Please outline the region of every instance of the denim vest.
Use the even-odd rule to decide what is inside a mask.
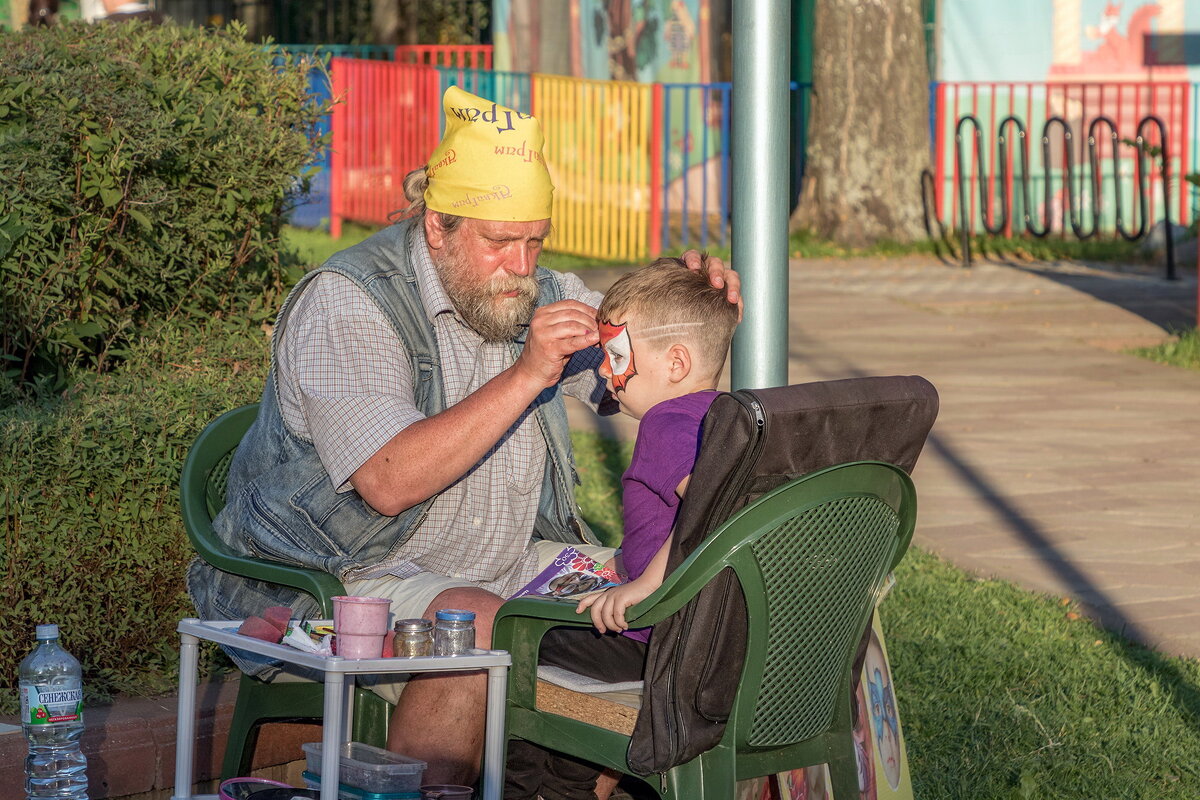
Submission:
[[[311,444],[293,435],[283,422],[277,395],[274,356],[256,421],[242,440],[230,464],[226,506],[212,522],[218,537],[237,552],[330,573],[344,581],[356,579],[366,570],[391,556],[421,524],[433,497],[393,517],[378,514],[354,490],[337,493]],[[446,408],[436,337],[420,298],[415,271],[409,257],[409,234],[420,235],[420,229],[410,222],[388,227],[359,244],[333,256],[321,268],[304,276],[286,299],[276,324],[274,350],[296,300],[318,273],[335,272],[355,282],[378,304],[407,348],[413,373],[416,408],[429,417]],[[532,538],[572,543],[597,541],[578,515],[573,489],[578,480],[574,465],[565,406],[559,386],[545,389],[534,401],[536,419],[548,447],[542,491]],[[189,591],[202,617],[234,619],[260,613],[268,605],[289,605],[297,616],[319,614],[315,601],[303,593],[221,572],[199,563],[189,571]],[[554,273],[538,267],[539,307],[562,299],[561,288]],[[524,338],[513,343],[514,357],[522,351]]]

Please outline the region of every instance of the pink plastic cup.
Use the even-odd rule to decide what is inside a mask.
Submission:
[[[387,632],[390,612],[390,600],[385,598],[354,596],[336,596],[332,598],[334,606],[334,631],[336,635],[338,655],[345,658],[381,658],[384,639]]]
[[[385,636],[354,634],[343,633],[336,635],[336,654],[341,657],[350,659],[377,658],[382,657]]]

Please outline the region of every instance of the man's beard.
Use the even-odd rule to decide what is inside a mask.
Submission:
[[[458,243],[457,236],[451,235],[446,242],[444,256],[438,265],[440,277],[448,296],[463,320],[487,342],[513,341],[527,326],[533,313],[538,295],[537,281],[532,277],[509,275],[493,277],[480,285]],[[518,291],[516,297],[503,297],[504,292]]]

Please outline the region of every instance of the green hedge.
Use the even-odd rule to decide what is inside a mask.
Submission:
[[[306,187],[299,177],[320,151],[314,127],[326,109],[309,97],[307,63],[279,67],[281,52],[244,42],[241,28],[220,31],[139,24],[76,25],[0,33],[0,309],[0,350],[6,362],[0,370],[9,382],[61,386],[72,367],[83,365],[102,372],[148,324],[235,315],[264,318],[273,312],[289,275],[276,250],[282,216],[293,192]]]
[[[169,689],[176,679],[178,638],[173,628],[179,618],[195,614],[184,590],[184,569],[192,554],[180,517],[177,493],[182,461],[191,442],[206,424],[225,410],[257,400],[265,377],[269,339],[260,327],[214,324],[187,331],[172,327],[135,343],[123,368],[89,380],[53,401],[25,402],[0,411],[0,529],[3,535],[0,622],[10,646],[0,650],[0,712],[15,713],[17,664],[33,641],[33,625],[46,621],[61,624],[66,645],[84,664],[86,689],[95,696],[121,691],[145,694]]]

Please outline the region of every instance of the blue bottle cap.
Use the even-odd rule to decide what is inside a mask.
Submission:
[[[59,639],[59,629],[57,624],[41,624],[36,626],[36,631],[35,635],[37,640]]]
[[[475,613],[467,610],[453,609],[441,609],[436,612],[436,618],[440,620],[455,621],[473,621],[475,618]]]

